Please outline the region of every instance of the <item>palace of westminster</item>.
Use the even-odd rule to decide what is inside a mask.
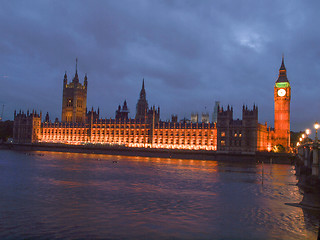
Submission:
[[[274,87],[274,128],[269,127],[265,124],[258,123],[258,107],[254,105],[251,109],[243,105],[242,114],[242,120],[233,119],[233,107],[224,108],[219,106],[217,110],[217,122],[205,123],[182,121],[178,122],[176,117],[169,122],[160,120],[160,108],[149,107],[146,97],[146,93],[143,80],[142,87],[136,107],[136,114],[134,119],[128,118],[129,111],[125,100],[123,107],[119,105],[114,119],[104,119],[99,117],[99,109],[87,111],[87,93],[88,81],[86,75],[82,85],[79,81],[77,70],[72,81],[68,83],[67,74],[64,75],[63,84],[63,93],[61,121],[50,122],[48,113],[42,120],[42,113],[32,112],[14,112],[14,128],[13,137],[14,143],[52,143],[77,145],[94,144],[143,148],[189,149],[194,150],[210,150],[224,152],[244,152],[271,151],[274,146],[281,145],[288,151],[290,150],[290,111],[291,89],[287,76],[283,58],[279,72],[279,76]]]

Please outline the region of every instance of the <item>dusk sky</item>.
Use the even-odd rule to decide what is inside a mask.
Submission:
[[[78,72],[81,83],[87,72],[88,80],[88,90],[87,107],[100,108],[100,117],[105,118],[114,118],[116,107],[126,99],[130,110],[130,117],[135,117],[136,105],[144,77],[148,103],[152,105],[160,106],[161,112],[160,119],[167,120],[173,114],[177,114],[179,119],[190,118],[191,112],[209,112],[211,119],[215,101],[220,101],[222,106],[232,105],[234,109],[234,118],[241,118],[242,105],[246,103],[251,109],[254,103],[259,107],[259,123],[267,122],[272,127],[274,123],[274,115],[273,88],[278,75],[283,53],[288,77],[292,88],[291,111],[291,130],[297,131],[311,128],[316,120],[320,121],[320,33],[319,29],[320,15],[320,1],[277,1],[269,0],[233,1],[229,0],[219,1],[174,1],[170,0],[158,1],[147,0],[95,1],[4,1],[0,2],[0,77],[1,85],[0,104],[5,106],[3,119],[13,119],[14,110],[40,109],[44,113],[49,112],[51,119],[61,116],[63,77],[66,70],[70,82],[75,75],[75,59],[78,58]]]

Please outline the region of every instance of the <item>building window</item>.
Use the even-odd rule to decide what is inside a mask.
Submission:
[[[223,140],[221,140],[221,146],[225,146],[225,141]]]
[[[225,132],[223,132],[225,131],[221,132],[221,137],[225,137]]]
[[[82,101],[81,100],[77,100],[77,107],[83,108],[82,107]]]
[[[72,107],[73,105],[73,99],[69,98],[67,101],[67,107]]]

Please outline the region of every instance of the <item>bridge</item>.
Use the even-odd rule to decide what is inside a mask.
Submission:
[[[319,171],[319,166],[320,168],[319,161],[319,153],[320,143],[317,139],[314,141],[306,142],[299,145],[298,148],[298,155],[297,153],[298,158],[297,163],[297,170],[305,172],[306,175],[311,175],[315,177],[320,178]]]

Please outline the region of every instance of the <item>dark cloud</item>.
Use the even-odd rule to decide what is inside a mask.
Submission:
[[[61,117],[62,79],[66,70],[70,81],[75,73],[75,57],[79,59],[78,69],[81,80],[87,72],[89,81],[88,98],[88,106],[100,107],[103,116],[113,117],[117,106],[126,99],[133,117],[143,77],[145,80],[149,104],[161,107],[161,119],[169,119],[172,113],[178,114],[179,118],[190,117],[190,113],[208,111],[212,113],[214,103],[217,99],[224,105],[234,105],[235,117],[241,117],[241,105],[245,104],[252,106],[255,102],[259,107],[259,118],[262,123],[266,121],[273,126],[273,87],[276,80],[281,61],[281,56],[284,52],[288,76],[292,86],[291,123],[293,130],[300,130],[311,126],[315,120],[320,120],[319,82],[320,64],[320,51],[319,46],[320,34],[317,30],[319,21],[318,12],[320,1],[258,1],[254,0],[240,1],[124,1],[1,1],[0,6],[0,80],[1,86],[0,103],[5,105],[5,118],[12,119],[14,109],[34,108],[49,111],[52,117]]]

